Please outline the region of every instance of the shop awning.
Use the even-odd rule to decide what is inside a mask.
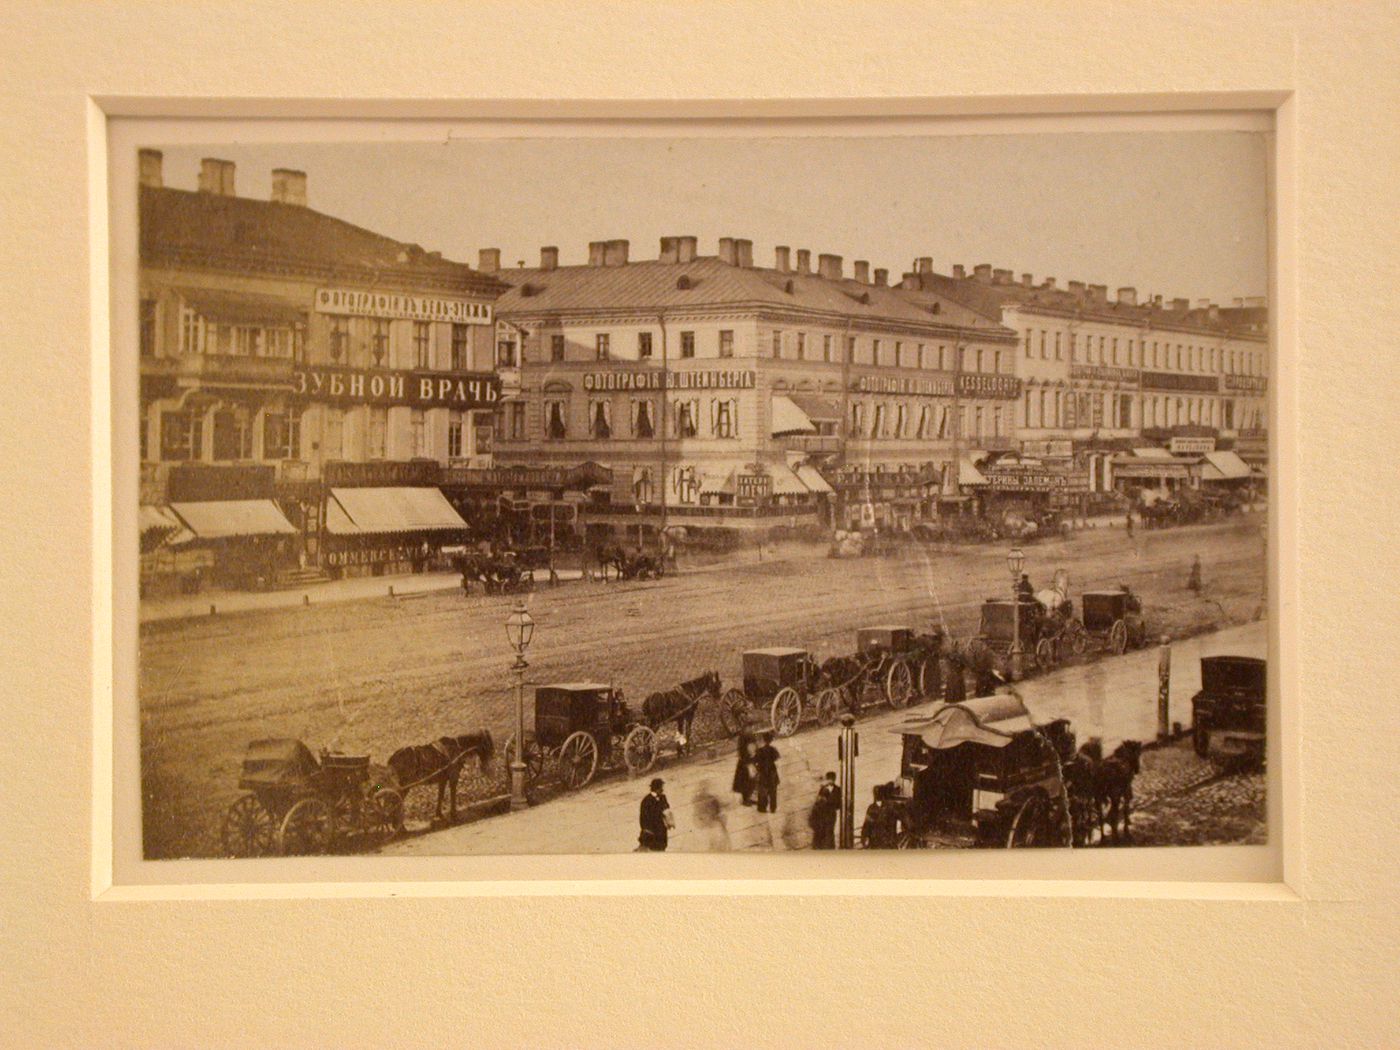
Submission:
[[[350,518],[338,501],[332,498],[326,502],[326,517],[325,526],[328,533],[338,536],[359,534],[361,530]]]
[[[153,531],[174,532],[184,527],[173,515],[168,509],[159,506],[142,504],[139,509],[139,528],[142,535]]]
[[[834,490],[831,486],[816,468],[809,464],[801,464],[795,468],[795,473],[808,490],[814,493],[825,494],[833,494]]]
[[[804,495],[812,491],[803,482],[793,470],[784,464],[775,463],[768,465],[768,471],[772,479],[772,491],[774,495]]]
[[[188,306],[207,320],[222,324],[273,327],[294,325],[305,321],[305,309],[284,300],[249,294],[240,294],[204,289],[181,288],[176,291]]]
[[[370,487],[366,488],[337,488],[332,490],[333,497],[360,533],[377,534],[466,529],[466,523],[437,488],[421,487]]]
[[[1021,700],[1006,693],[943,706],[931,717],[912,719],[889,731],[897,735],[919,735],[926,745],[935,749],[946,749],[970,742],[998,748],[1007,746],[1016,734],[1035,728]]]
[[[701,494],[721,494],[734,495],[736,491],[735,474],[733,469],[712,469],[699,472],[700,484],[699,490]]]
[[[1141,459],[1147,459],[1161,461],[1172,461],[1174,458],[1173,454],[1165,448],[1148,446],[1150,447],[1133,448],[1132,455]]]
[[[197,538],[212,539],[268,535],[295,535],[297,531],[272,500],[240,500],[172,503],[171,508]]]
[[[772,398],[772,420],[771,433],[773,437],[797,434],[816,434],[816,428],[806,413],[789,397],[775,394]]]
[[[793,393],[785,396],[794,404],[814,423],[839,423],[842,417],[840,408],[836,403],[814,395]]]
[[[1206,462],[1202,471],[1202,480],[1234,480],[1251,477],[1250,467],[1234,451],[1217,451],[1204,454]]]
[[[971,457],[964,457],[961,461],[959,467],[959,484],[969,486],[986,486],[990,484],[989,480],[978,468]]]

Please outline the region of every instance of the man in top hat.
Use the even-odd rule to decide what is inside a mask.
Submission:
[[[667,799],[664,793],[664,781],[660,778],[654,778],[650,784],[650,791],[641,801],[639,818],[640,826],[639,843],[638,850],[643,851],[666,851],[668,844],[668,831],[674,828],[674,819]]]

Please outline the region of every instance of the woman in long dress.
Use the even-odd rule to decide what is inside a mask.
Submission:
[[[755,787],[753,764],[753,738],[749,732],[743,730],[739,735],[735,770],[732,783],[732,790],[741,796],[741,803],[746,806],[754,805],[753,794]]]

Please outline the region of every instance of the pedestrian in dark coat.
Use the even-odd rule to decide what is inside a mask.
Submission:
[[[813,834],[812,849],[835,849],[835,826],[840,807],[840,790],[835,772],[828,772],[815,800],[810,814],[809,821]]]
[[[742,804],[746,806],[754,806],[753,738],[747,731],[741,731],[738,738],[738,746],[735,771],[732,784],[732,790],[740,795]]]
[[[668,801],[663,791],[664,782],[660,777],[651,780],[650,791],[641,801],[639,818],[640,828],[638,850],[643,851],[666,851],[668,844],[668,831],[674,827],[674,821]]]
[[[781,754],[772,746],[772,733],[764,733],[763,738],[763,746],[758,749],[754,756],[756,771],[758,812],[776,813],[777,791],[779,780],[777,764]]]

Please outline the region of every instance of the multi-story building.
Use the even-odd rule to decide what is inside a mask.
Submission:
[[[235,196],[233,163],[209,158],[201,163],[197,192],[164,187],[160,153],[143,149],[140,159],[140,333],[142,504],[171,507],[188,532],[247,562],[247,545],[278,534],[253,560],[263,569],[270,557],[343,571],[396,566],[441,528],[463,526],[435,486],[440,465],[488,463],[500,386],[494,372],[494,301],[505,285],[466,266],[309,209],[304,173],[275,170],[270,201]]]
[[[969,275],[963,266],[954,266],[952,277],[934,273],[930,259],[919,259],[913,278],[918,287],[956,300],[1018,332],[1017,371],[1025,381],[1016,421],[1023,454],[1084,468],[1087,491],[1102,491],[1134,481],[1192,478],[1187,464],[1139,464],[1126,454],[1145,444],[1190,447],[1195,454],[1231,450],[1261,470],[1266,460],[1267,377],[1268,367],[1267,310],[1261,300],[1236,300],[1232,307],[1155,296],[1140,302],[1135,288],[1122,287],[1111,301],[1106,286],[1072,281],[1062,290],[1052,276],[1036,283],[1030,275],[978,264]]]
[[[502,354],[520,369],[506,372],[496,452],[501,462],[560,470],[594,462],[611,470],[610,486],[594,490],[585,518],[605,527],[668,523],[742,528],[784,522],[909,521],[933,513],[941,490],[954,482],[960,447],[1011,447],[1020,383],[1014,373],[1015,333],[944,296],[889,286],[887,272],[860,260],[846,277],[841,257],[778,247],[772,267],[755,266],[750,240],[722,238],[716,256],[699,256],[695,237],[665,237],[656,260],[632,261],[627,241],[592,242],[587,265],[559,266],[557,248],[542,248],[540,266],[492,273],[512,286],[497,305],[510,330]],[[487,249],[478,268],[490,272],[500,252]]]

